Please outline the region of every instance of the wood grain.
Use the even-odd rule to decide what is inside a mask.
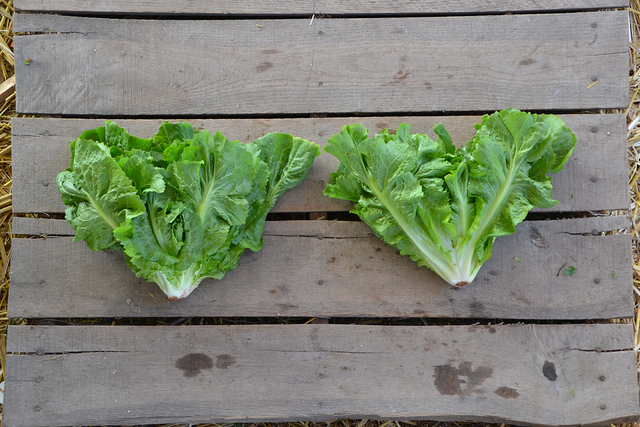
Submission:
[[[624,115],[604,114],[560,115],[577,137],[577,147],[563,171],[553,176],[554,196],[560,203],[546,212],[571,211],[594,211],[618,209],[629,209],[630,203],[628,191],[628,163],[626,151],[626,120]],[[69,166],[69,140],[74,139],[84,131],[104,124],[104,120],[92,119],[17,118],[12,121],[13,131],[12,158],[13,164],[13,213],[65,212],[55,183],[55,176]],[[401,122],[412,123],[412,132],[433,134],[430,129],[437,123],[443,122],[458,145],[462,145],[475,134],[473,125],[481,120],[479,116],[395,116],[391,117],[304,118],[288,119],[249,119],[189,120],[198,129],[218,130],[231,139],[249,142],[269,132],[279,131],[306,138],[324,146],[328,138],[339,131],[342,126],[354,123],[362,123],[374,133],[386,127],[395,130]],[[274,208],[273,212],[310,212],[347,211],[351,205],[344,201],[328,198],[322,194],[330,173],[337,169],[338,163],[334,157],[324,153],[316,160],[306,180],[299,186],[285,193]],[[152,137],[163,120],[116,120],[133,134],[142,137]]]
[[[328,421],[336,418],[462,420],[529,425],[601,425],[640,416],[632,324],[594,324],[590,325],[509,325],[402,327],[339,325],[268,325],[246,326],[131,327],[70,326],[60,327],[9,326],[4,424],[8,427],[118,424],[123,425],[216,422],[298,421]]]
[[[17,112],[26,114],[138,116],[198,115],[283,115],[319,113],[367,113],[482,112],[511,107],[529,110],[568,111],[628,107],[628,11],[616,11],[528,15],[524,14],[405,18],[316,19],[311,26],[309,19],[264,20],[149,20],[93,18],[37,14],[17,14],[13,31],[36,33],[16,36]]]
[[[294,1],[270,0],[249,1],[245,0],[206,1],[168,0],[138,0],[134,2],[127,0],[92,0],[90,4],[82,0],[57,0],[53,2],[46,0],[14,0],[14,8],[20,12],[38,12],[99,14],[147,14],[151,15],[166,14],[229,15],[229,14],[272,15],[286,16],[291,15],[330,14],[382,14],[386,15],[405,14],[430,14],[493,13],[523,11],[578,10],[628,7],[628,2],[620,0],[591,0],[569,1],[547,0],[519,0],[506,2],[499,0],[457,0],[444,2],[437,0],[424,0],[418,1],[404,0],[391,2],[376,0],[319,0],[298,0]]]
[[[218,281],[206,280],[184,301],[168,302],[156,285],[137,279],[127,267],[121,253],[116,251],[91,252],[83,242],[73,243],[69,237],[54,237],[43,239],[15,238],[12,245],[12,268],[8,316],[22,318],[60,317],[240,317],[244,316],[309,317],[429,317],[523,319],[595,319],[633,317],[631,235],[600,235],[606,231],[623,229],[630,224],[627,217],[596,217],[571,220],[523,222],[516,234],[499,239],[495,244],[493,258],[485,263],[475,281],[462,289],[448,285],[429,270],[416,264],[376,238],[365,224],[357,222],[317,221],[270,221],[265,228],[263,250],[244,254],[237,268]],[[34,220],[16,218],[14,233],[27,232]],[[36,230],[60,229],[59,221],[50,227],[43,224]],[[564,273],[570,265],[578,270],[571,276]]]
[[[4,103],[5,100],[15,93],[15,75],[8,78],[1,83],[0,84],[0,103]]]

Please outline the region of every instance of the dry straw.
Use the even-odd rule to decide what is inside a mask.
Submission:
[[[5,362],[5,352],[4,338],[9,321],[7,317],[7,302],[9,277],[12,195],[11,188],[12,181],[11,174],[11,125],[10,120],[15,114],[15,95],[9,91],[5,91],[11,94],[0,102],[0,237],[1,241],[0,246],[0,336],[0,384],[4,384]],[[12,21],[13,11],[12,0],[1,0],[0,5],[0,81],[5,82],[14,76],[14,61],[12,45]]]
[[[633,246],[634,272],[634,285],[636,309],[635,324],[636,335],[635,340],[636,352],[640,347],[640,311],[639,307],[640,299],[640,180],[640,0],[632,0],[630,10],[630,90],[631,98],[629,106],[625,112],[628,124],[628,151],[630,167],[630,194],[632,202],[631,206]]]

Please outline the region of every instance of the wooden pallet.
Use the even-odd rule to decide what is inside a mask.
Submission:
[[[620,114],[577,114],[628,106],[627,14],[624,1],[395,1],[147,1],[13,0],[19,13],[14,19],[18,112],[37,116],[13,120],[14,212],[9,316],[32,319],[32,326],[10,326],[7,339],[6,388],[3,422],[5,426],[121,425],[181,422],[243,422],[353,418],[467,420],[544,425],[603,424],[640,417],[632,324],[606,321],[633,317],[631,237],[617,232],[629,226],[627,217],[570,215],[574,213],[629,208],[625,117]],[[190,120],[196,128],[215,130],[245,142],[271,131],[288,132],[323,144],[345,124],[360,122],[375,131],[409,121],[414,132],[428,132],[434,123],[444,122],[456,142],[468,141],[481,114],[506,107],[559,113],[578,138],[577,148],[565,169],[554,178],[555,221],[523,221],[515,235],[501,238],[475,282],[462,289],[452,287],[377,240],[363,223],[348,221],[268,221],[263,251],[243,255],[240,266],[220,281],[205,281],[186,301],[168,302],[156,286],[133,277],[120,253],[91,251],[72,240],[73,230],[58,216],[64,211],[55,184],[55,175],[69,165],[68,140],[111,117],[138,136],[150,137],[164,118]],[[293,213],[345,212],[350,205],[321,195],[336,160],[322,153],[304,184],[284,195],[273,210]],[[251,324],[187,326],[104,326],[102,318],[162,319],[187,317],[248,319]],[[330,319],[324,324],[301,324],[315,317]],[[77,319],[55,327],[49,319]],[[577,268],[575,275],[562,274],[567,264]]]

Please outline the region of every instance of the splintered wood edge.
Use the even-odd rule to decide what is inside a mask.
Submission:
[[[526,325],[437,326],[284,325],[157,327],[121,326],[9,326],[4,424],[9,427],[38,426],[168,423],[278,421],[325,421],[341,417],[347,418],[479,421],[543,425],[594,425],[636,418],[640,414],[632,324]],[[225,393],[214,392],[224,386]]]

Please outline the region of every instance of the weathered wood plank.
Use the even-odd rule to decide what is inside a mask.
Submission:
[[[313,420],[317,421],[344,418],[463,420],[543,425],[601,425],[640,416],[632,325],[597,324],[589,325],[522,325],[399,327],[340,325],[289,325],[174,327],[9,327],[4,424],[8,427],[164,423],[235,422]]]
[[[628,1],[616,0],[591,0],[569,1],[547,0],[518,0],[506,2],[499,0],[457,0],[444,2],[437,0],[426,0],[416,1],[404,0],[391,2],[375,0],[360,1],[350,0],[293,1],[271,0],[247,1],[229,0],[212,2],[206,1],[166,0],[140,0],[133,2],[126,0],[93,0],[90,4],[82,0],[58,0],[54,2],[46,0],[14,0],[14,8],[20,12],[37,12],[103,14],[169,14],[226,15],[230,14],[271,15],[351,14],[382,14],[387,15],[404,14],[494,13],[524,11],[580,10],[628,7]]]
[[[13,236],[23,237],[28,236],[38,236],[44,238],[52,237],[69,236],[75,235],[75,231],[66,220],[58,219],[37,218],[29,217],[22,217],[14,216],[12,219],[12,232]]]
[[[624,115],[562,115],[561,117],[576,135],[578,141],[574,154],[563,170],[553,177],[554,197],[561,203],[546,211],[592,211],[629,208],[628,179],[628,162],[626,152],[626,120]],[[12,121],[13,131],[12,158],[13,164],[13,212],[18,213],[60,213],[64,211],[55,182],[56,175],[69,166],[69,141],[84,131],[104,124],[104,120],[92,119],[43,119],[17,118]],[[393,117],[353,117],[339,118],[190,120],[197,129],[219,130],[231,139],[249,142],[269,132],[277,131],[289,133],[314,141],[323,146],[331,135],[338,133],[343,125],[361,122],[375,133],[386,127],[395,130],[401,122],[411,123],[413,132],[430,133],[434,124],[443,122],[458,145],[462,145],[476,133],[472,125],[481,121],[479,116],[451,116],[439,117],[409,116]],[[334,157],[324,153],[316,160],[306,180],[299,186],[285,193],[274,208],[274,212],[346,211],[351,207],[349,203],[327,197],[322,194],[330,173],[336,170],[338,164]],[[136,136],[149,137],[156,132],[162,120],[117,120]]]
[[[628,11],[525,15],[495,15],[405,18],[320,19],[309,25],[309,19],[266,20],[149,20],[93,18],[19,13],[14,22],[14,31],[40,33],[16,36],[17,112],[34,114],[138,116],[339,113],[487,111],[509,107],[532,110],[569,110],[621,108],[628,106]]]
[[[279,316],[448,317],[467,318],[566,319],[620,318],[633,316],[631,243],[630,235],[598,235],[602,232],[626,227],[629,223],[625,217],[599,217],[571,220],[523,222],[516,234],[499,239],[495,244],[493,258],[486,262],[475,281],[463,288],[451,287],[426,268],[421,267],[375,238],[365,224],[357,222],[315,221],[280,221],[267,223],[263,251],[244,253],[239,266],[219,281],[205,280],[188,299],[175,302],[167,301],[156,285],[135,278],[126,265],[120,251],[91,252],[84,243],[73,243],[69,237],[39,239],[17,238],[13,240],[9,317],[64,317]],[[572,265],[578,270],[571,277],[563,272]],[[20,233],[27,228],[17,223],[14,233]]]

